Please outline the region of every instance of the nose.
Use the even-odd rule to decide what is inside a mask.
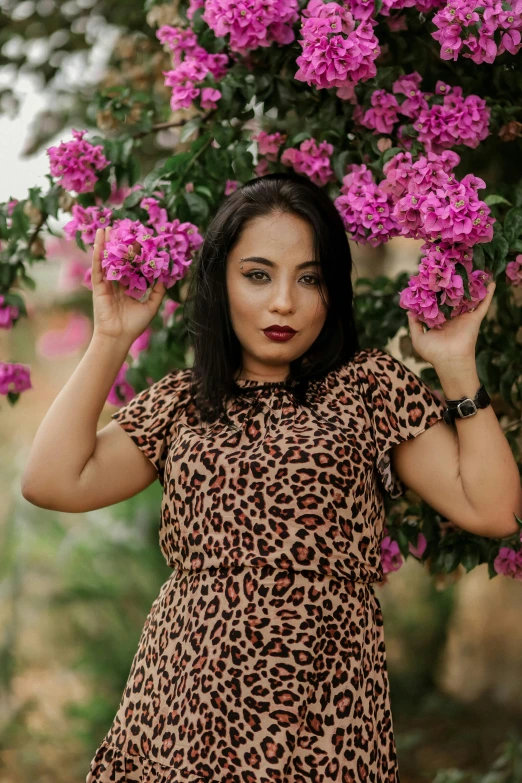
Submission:
[[[281,282],[273,287],[273,292],[270,303],[270,310],[276,310],[281,313],[290,312],[294,309],[295,303],[294,298],[294,294],[291,283]]]

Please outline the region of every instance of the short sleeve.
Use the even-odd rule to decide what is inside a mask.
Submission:
[[[111,415],[128,434],[156,468],[161,486],[163,487],[165,478],[164,473],[168,452],[182,405],[188,396],[190,385],[190,370],[176,368],[161,379],[135,395],[131,400]]]
[[[365,357],[359,369],[359,377],[363,385],[368,406],[376,449],[376,467],[380,480],[391,498],[396,499],[405,494],[407,487],[399,478],[393,468],[391,461],[391,447],[404,441],[412,439],[442,420],[445,405],[441,402],[428,385],[398,359],[381,349],[374,348],[364,351]]]

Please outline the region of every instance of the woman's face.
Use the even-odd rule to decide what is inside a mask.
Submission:
[[[305,353],[320,333],[326,318],[326,311],[320,295],[321,269],[314,256],[312,228],[306,221],[292,214],[277,213],[250,221],[240,239],[228,255],[226,271],[227,288],[232,326],[243,349],[243,370],[240,377],[258,380],[277,381],[284,380],[289,372],[289,363]],[[274,325],[292,327],[297,333],[289,340],[283,343],[272,340],[262,331]]]

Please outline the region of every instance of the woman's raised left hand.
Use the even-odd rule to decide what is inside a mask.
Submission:
[[[493,280],[487,286],[487,293],[475,310],[460,314],[444,322],[440,328],[424,331],[424,323],[412,313],[408,312],[408,320],[412,344],[415,351],[435,368],[447,364],[467,362],[475,362],[475,348],[481,323],[489,308],[496,285]]]

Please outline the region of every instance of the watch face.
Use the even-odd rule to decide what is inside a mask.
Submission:
[[[461,416],[465,417],[472,415],[477,412],[477,408],[475,404],[472,400],[465,400],[463,403],[459,404],[459,409],[461,413]]]

